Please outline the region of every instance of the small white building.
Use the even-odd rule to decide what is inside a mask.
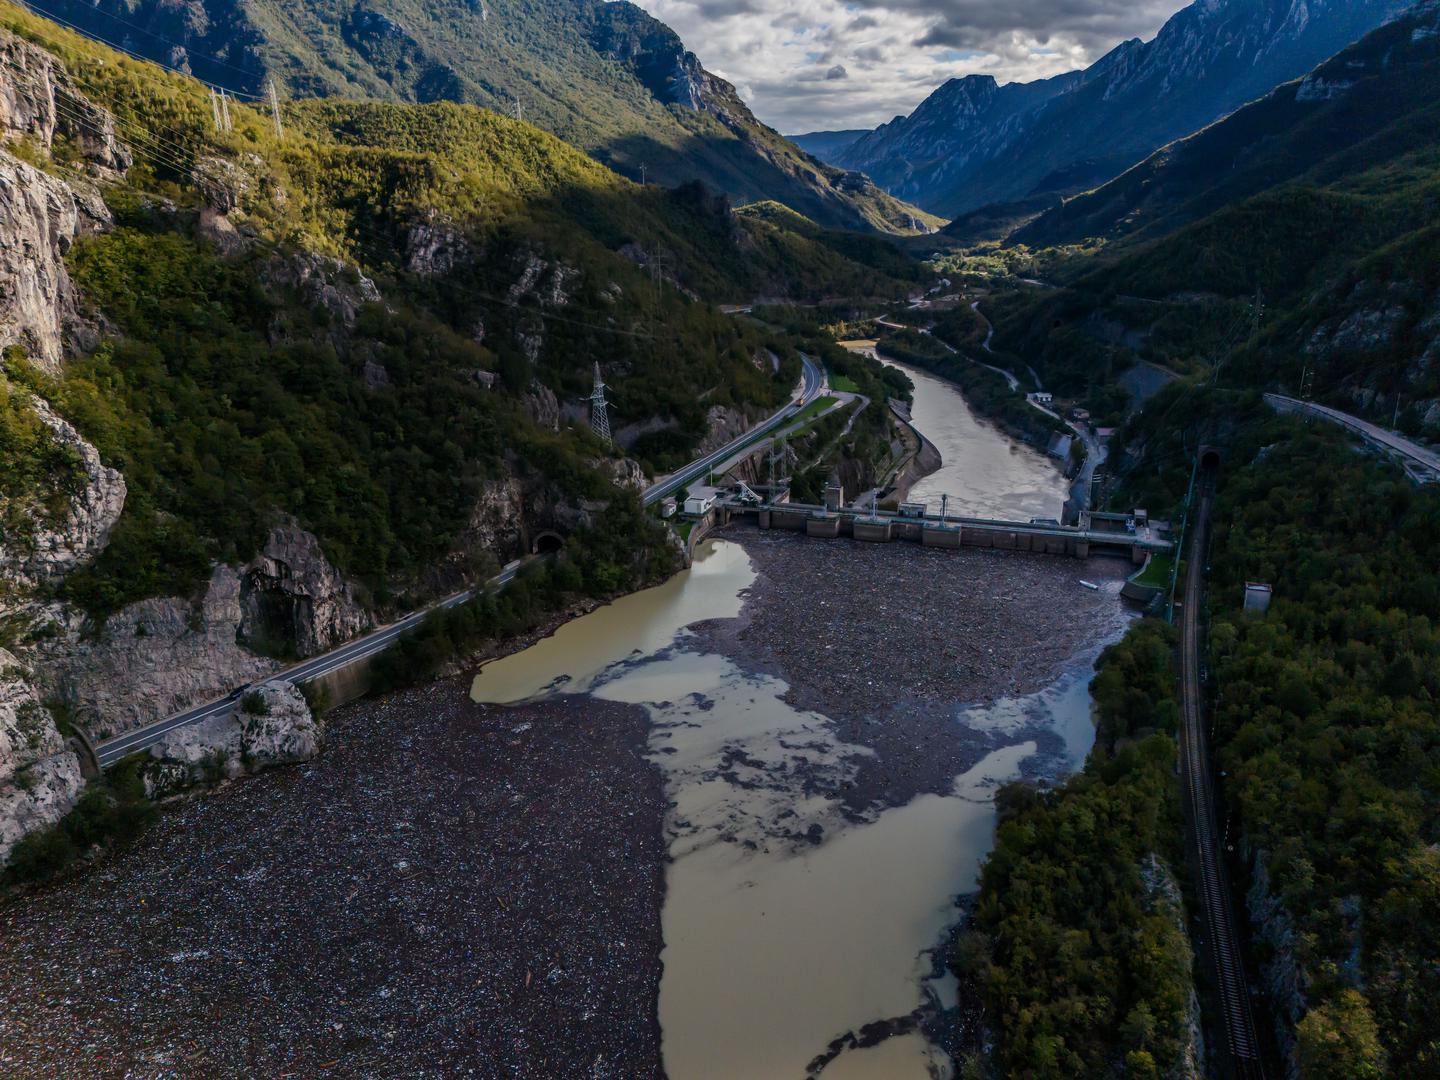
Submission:
[[[688,515],[696,517],[702,517],[710,512],[720,494],[720,489],[705,485],[695,485],[688,490],[684,504],[684,512]]]
[[[1053,393],[1045,391],[1037,391],[1032,393],[1031,398],[1037,404],[1048,406],[1053,405]]]
[[[661,517],[667,519],[673,517],[676,513],[678,509],[678,505],[676,499],[672,497],[665,497],[661,503]]]
[[[1250,612],[1263,613],[1267,611],[1272,598],[1273,590],[1271,584],[1247,582],[1245,586],[1244,603],[1244,610]]]

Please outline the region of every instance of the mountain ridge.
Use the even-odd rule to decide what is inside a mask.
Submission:
[[[1174,15],[1150,42],[1125,41],[1088,68],[1038,83],[985,87],[982,76],[946,82],[909,116],[886,124],[851,144],[837,159],[841,166],[866,172],[896,195],[952,219],[988,204],[1021,201],[1044,193],[1069,194],[1109,180],[1162,145],[1198,129],[1290,79],[1294,79],[1409,6],[1401,0],[1198,0]],[[1053,173],[1064,178],[1059,187],[1047,188]]]
[[[758,120],[728,82],[705,70],[672,29],[626,0],[504,0],[403,0],[380,7],[363,0],[311,0],[295,6],[269,0],[100,1],[42,0],[31,9],[179,71],[259,97],[272,79],[283,96],[358,98],[422,103],[449,100],[521,115],[632,179],[647,179],[672,187],[697,180],[741,203],[774,198],[827,227],[902,233],[924,231],[935,222],[860,177],[814,159]]]

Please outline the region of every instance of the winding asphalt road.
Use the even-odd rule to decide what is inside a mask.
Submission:
[[[418,627],[432,611],[451,608],[469,601],[478,590],[461,591],[325,653],[310,658],[269,675],[265,679],[304,683],[387,648],[396,638]],[[765,421],[725,445],[646,489],[642,497],[647,506],[691,482],[749,442],[761,438],[819,397],[826,383],[824,370],[811,358],[802,354],[803,369],[799,395]],[[237,705],[238,691],[221,699],[213,700],[96,744],[97,759],[102,769],[115,764],[126,756],[148,749],[171,731],[230,711]],[[486,589],[500,589],[514,578],[527,560],[515,560],[484,584]]]
[[[1396,453],[1414,465],[1440,479],[1440,455],[1378,425],[1333,408],[1273,393],[1265,393],[1265,401],[1279,412],[1302,412],[1344,427],[1386,450]]]

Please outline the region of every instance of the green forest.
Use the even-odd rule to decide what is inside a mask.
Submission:
[[[1255,944],[1261,963],[1283,966],[1293,958],[1303,1001],[1276,1001],[1283,1021],[1297,1024],[1298,1053],[1307,1077],[1440,1077],[1440,951],[1434,931],[1440,907],[1440,591],[1435,539],[1440,533],[1440,490],[1416,487],[1392,464],[1378,462],[1333,431],[1299,429],[1257,450],[1250,462],[1232,469],[1217,506],[1212,561],[1210,644],[1218,763],[1230,776],[1223,790],[1244,829],[1247,854],[1265,869],[1281,913]],[[1276,597],[1265,618],[1247,617],[1240,608],[1246,580],[1271,582]]]
[[[1102,654],[1092,686],[1098,738],[1083,771],[1053,790],[1013,783],[997,795],[999,818],[995,845],[985,865],[971,927],[955,941],[953,962],[962,976],[973,981],[984,1004],[986,1029],[996,1039],[993,1064],[1002,1076],[1021,1078],[1122,1077],[1157,1078],[1169,1075],[1188,1043],[1192,960],[1175,868],[1183,867],[1181,805],[1174,774],[1178,717],[1173,656],[1176,637],[1165,623],[1146,618]],[[966,1066],[976,1077],[987,1075],[978,1057]]]

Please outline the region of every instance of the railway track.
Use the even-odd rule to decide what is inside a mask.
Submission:
[[[1198,889],[1206,930],[1206,948],[1221,1016],[1228,1075],[1243,1080],[1264,1080],[1265,1073],[1256,1031],[1220,838],[1205,726],[1199,663],[1199,618],[1210,513],[1214,494],[1213,470],[1204,470],[1197,491],[1197,506],[1189,548],[1182,617],[1182,696],[1181,769],[1185,797],[1195,844]]]

